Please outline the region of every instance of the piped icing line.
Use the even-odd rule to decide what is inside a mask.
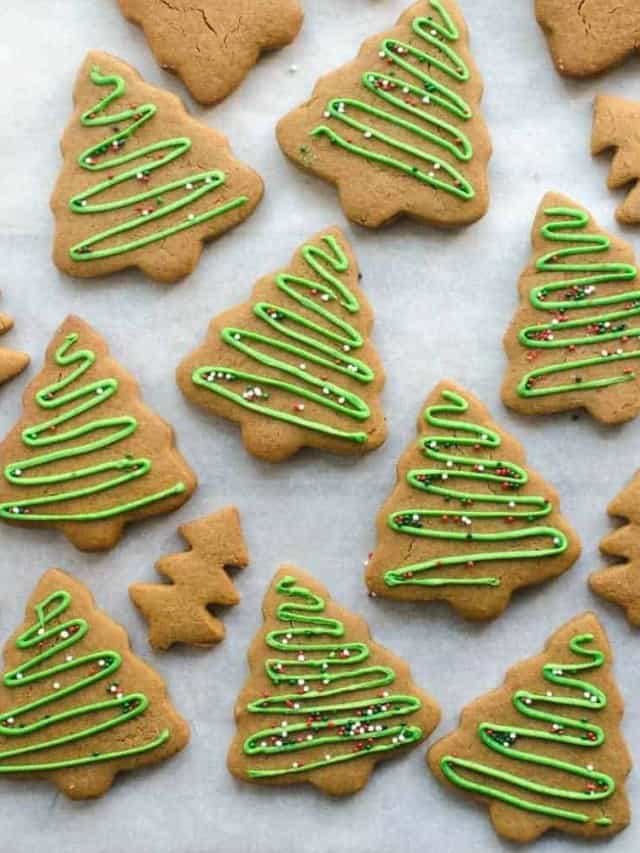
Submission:
[[[282,380],[269,373],[261,374],[220,365],[207,365],[196,368],[192,375],[193,383],[250,411],[337,438],[363,444],[368,440],[367,432],[337,427],[295,413],[304,411],[303,399],[354,421],[365,422],[371,414],[368,404],[355,393],[323,376],[329,371],[366,385],[376,378],[371,368],[353,354],[365,344],[361,333],[329,307],[333,301],[350,314],[357,314],[360,309],[359,301],[339,276],[349,270],[349,259],[335,237],[329,235],[321,238],[326,248],[308,244],[302,248],[301,254],[309,269],[309,275],[299,276],[285,272],[276,276],[277,302],[258,301],[253,306],[253,315],[265,325],[265,333],[226,326],[220,333],[221,340],[228,346],[262,366],[283,375]],[[291,395],[297,401],[289,411],[266,404],[269,398],[268,389]],[[236,391],[231,385],[244,382],[244,390]],[[279,354],[290,356],[296,362],[284,360]],[[309,312],[318,318],[311,320],[304,312]],[[314,366],[322,370],[322,376],[316,375]]]
[[[640,348],[602,350],[590,357],[574,358],[575,347],[599,347],[612,341],[625,343],[640,336],[640,327],[629,328],[627,320],[640,315],[640,289],[630,289],[621,293],[598,295],[599,287],[623,281],[635,281],[638,269],[632,264],[619,262],[605,263],[567,260],[575,257],[607,252],[611,247],[611,240],[604,234],[580,233],[589,225],[590,217],[585,211],[568,207],[550,207],[544,213],[549,218],[540,231],[546,240],[568,245],[545,254],[536,261],[537,273],[576,273],[574,277],[564,278],[534,287],[528,296],[533,308],[553,315],[551,321],[520,329],[518,340],[525,349],[546,351],[561,350],[562,361],[526,372],[518,386],[518,394],[525,399],[606,387],[635,380],[637,376],[635,370],[628,368],[616,373],[617,366],[640,358]],[[587,369],[610,364],[614,373],[611,377],[590,378],[580,377],[569,383],[552,384],[535,387],[539,379],[581,369]],[[567,311],[580,314],[574,319],[567,319]],[[554,298],[557,292],[561,292],[561,298]]]
[[[575,655],[589,659],[582,663],[549,663],[542,666],[542,675],[546,681],[568,691],[559,695],[549,691],[543,694],[522,690],[515,691],[512,704],[524,717],[542,724],[545,728],[533,728],[484,722],[478,725],[478,736],[484,746],[510,760],[550,769],[555,772],[567,774],[577,784],[584,784],[583,788],[564,788],[543,784],[527,777],[454,755],[444,755],[440,763],[441,769],[450,782],[468,791],[532,812],[583,824],[591,822],[599,826],[611,826],[611,819],[602,814],[594,819],[584,812],[569,807],[583,803],[595,804],[609,799],[617,789],[613,777],[595,769],[591,764],[583,766],[520,748],[520,741],[529,740],[536,744],[563,745],[588,749],[600,747],[606,739],[602,728],[585,717],[577,719],[567,715],[572,710],[589,713],[601,711],[607,704],[607,697],[602,690],[577,676],[581,673],[601,668],[606,656],[599,650],[585,647],[594,641],[593,634],[579,634],[570,639],[569,648]],[[526,798],[527,794],[566,802],[554,805]],[[523,795],[492,786],[492,780],[522,791]],[[478,781],[478,777],[487,779],[487,783]]]
[[[102,201],[96,198],[133,180],[145,186],[154,177],[154,173],[181,157],[192,148],[192,140],[187,137],[170,138],[136,148],[128,153],[123,153],[123,149],[142,127],[156,115],[157,107],[153,103],[127,107],[116,113],[108,113],[108,108],[126,94],[125,80],[117,74],[104,74],[95,66],[90,73],[91,82],[97,86],[110,86],[114,89],[94,106],[82,114],[81,123],[84,128],[108,127],[109,133],[104,139],[81,153],[78,160],[79,167],[91,173],[108,172],[104,180],[72,197],[69,203],[70,211],[80,215],[95,215],[122,210],[134,215],[121,223],[84,239],[69,249],[72,260],[82,262],[106,258],[132,251],[172,236],[243,206],[249,199],[245,196],[239,196],[225,203],[196,214],[188,212],[182,220],[163,227],[163,220],[172,214],[189,208],[201,198],[223,187],[228,179],[222,170],[207,170],[129,195],[114,193],[111,201]],[[167,200],[166,196],[175,194],[186,190],[173,201]],[[129,232],[144,232],[129,240]],[[121,167],[128,167],[116,174],[110,174]],[[125,242],[117,242],[124,234]]]
[[[37,456],[9,463],[3,472],[7,483],[28,490],[32,487],[44,487],[48,494],[0,503],[0,517],[14,521],[34,522],[94,521],[115,517],[184,492],[185,484],[179,481],[163,490],[132,500],[89,512],[68,512],[40,511],[40,507],[53,506],[70,501],[92,497],[111,489],[117,489],[146,476],[152,469],[152,461],[146,457],[134,458],[127,454],[93,465],[84,463],[85,456],[116,445],[132,436],[138,429],[138,419],[129,415],[83,421],[74,427],[74,420],[102,405],[119,391],[119,381],[115,378],[100,379],[75,387],[83,376],[96,363],[95,353],[89,349],[73,350],[80,336],[71,332],[55,353],[55,363],[61,367],[74,367],[66,376],[38,391],[35,396],[36,403],[49,417],[39,423],[24,427],[21,436],[23,444],[30,449],[52,449]],[[52,473],[30,474],[36,469],[46,469],[54,464],[78,459],[79,467]],[[72,488],[75,483],[84,480],[93,481],[84,487]],[[95,478],[104,475],[110,478],[95,482]],[[82,441],[90,435],[97,435],[93,440]],[[67,408],[59,415],[55,410]],[[63,488],[67,485],[73,486],[69,491]]]
[[[264,714],[298,718],[300,722],[285,721],[250,735],[244,743],[244,753],[249,756],[293,758],[292,763],[271,768],[250,768],[248,778],[266,778],[306,772],[372,755],[389,752],[420,740],[423,735],[422,728],[405,723],[401,718],[423,707],[417,697],[392,694],[382,688],[392,685],[396,677],[394,670],[385,666],[365,665],[371,653],[367,643],[340,642],[346,632],[342,622],[321,615],[326,609],[325,601],[307,588],[298,585],[295,577],[283,576],[277,584],[276,591],[289,599],[278,607],[277,617],[286,627],[268,632],[265,644],[281,654],[265,661],[265,672],[274,686],[291,685],[288,693],[265,696],[249,703],[246,709],[253,714]],[[297,757],[308,750],[314,750],[314,756],[305,763]],[[332,750],[317,756],[317,749]]]
[[[49,712],[50,706],[116,675],[123,664],[121,654],[111,650],[101,650],[76,656],[70,653],[74,646],[85,638],[90,629],[86,620],[78,617],[66,619],[64,615],[72,603],[72,596],[63,589],[52,593],[35,606],[36,621],[16,640],[16,649],[27,652],[34,650],[35,654],[18,667],[6,673],[3,678],[4,687],[13,690],[49,681],[53,690],[26,704],[17,706],[0,713],[0,735],[10,740],[36,735],[60,724],[74,724],[74,731],[24,746],[0,750],[0,774],[43,772],[98,763],[137,755],[154,750],[169,740],[171,735],[169,729],[160,730],[156,737],[138,745],[103,753],[92,752],[72,758],[40,762],[38,753],[80,743],[95,735],[120,727],[144,714],[149,705],[148,697],[141,692],[125,693],[114,680],[107,688],[108,699],[76,706],[54,713]],[[27,760],[31,755],[36,757],[35,763],[12,763],[16,760]],[[101,721],[91,725],[90,719],[96,715]],[[63,654],[64,659],[56,663],[51,659]],[[84,720],[83,727],[75,729],[75,722]],[[127,737],[115,735],[117,741]]]
[[[473,146],[462,127],[474,117],[471,107],[461,95],[424,69],[436,68],[450,79],[453,86],[463,84],[470,79],[469,68],[453,46],[459,39],[459,30],[441,0],[429,0],[430,5],[440,18],[418,16],[411,23],[412,35],[421,40],[418,45],[393,38],[383,39],[378,57],[398,70],[390,71],[371,70],[364,73],[361,82],[364,88],[383,102],[380,107],[356,98],[334,98],[329,101],[324,116],[332,124],[321,124],[312,131],[313,138],[323,136],[350,153],[399,171],[438,190],[442,190],[465,201],[475,198],[475,190],[456,165],[468,162],[473,158]],[[347,138],[335,127],[336,123],[345,125],[361,134],[363,141],[359,144]],[[394,127],[414,133],[415,143],[410,144],[393,135]],[[386,124],[390,125],[390,133],[379,129]],[[428,149],[433,145],[437,154]],[[373,142],[381,144],[372,148]],[[420,166],[411,164],[417,160]]]
[[[438,466],[409,470],[406,480],[412,488],[441,499],[444,505],[437,509],[413,508],[392,513],[388,518],[389,528],[402,535],[438,539],[454,548],[456,543],[511,543],[519,540],[550,541],[547,547],[535,547],[446,555],[387,571],[383,577],[389,587],[408,586],[438,587],[447,586],[498,587],[501,580],[494,576],[477,577],[467,572],[458,576],[442,576],[437,573],[452,566],[472,569],[476,564],[553,557],[565,552],[568,546],[567,536],[558,529],[536,523],[553,512],[553,503],[540,496],[514,494],[528,484],[528,472],[514,463],[458,452],[464,448],[497,450],[502,444],[499,434],[481,425],[444,416],[465,414],[469,408],[468,401],[454,391],[444,390],[441,397],[447,402],[427,407],[423,417],[431,427],[446,430],[448,434],[426,435],[418,444],[428,460]],[[470,483],[481,482],[502,490],[506,494],[497,494],[468,491],[452,485],[459,480]],[[505,520],[511,528],[501,532],[483,532],[476,529],[485,520]],[[459,520],[463,529],[456,532],[448,522],[458,516],[449,503],[460,504]],[[469,509],[478,505],[494,507],[485,509]],[[526,525],[516,529],[510,526],[517,523]]]

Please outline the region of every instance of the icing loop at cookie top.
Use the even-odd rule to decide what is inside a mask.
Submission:
[[[443,755],[440,765],[445,776],[454,784],[475,794],[497,800],[527,811],[580,823],[594,822],[597,826],[608,827],[612,820],[602,813],[595,819],[583,812],[569,807],[574,804],[607,801],[617,789],[613,777],[595,769],[592,764],[574,764],[561,759],[557,747],[564,745],[573,748],[597,748],[603,744],[606,736],[602,728],[588,718],[607,706],[607,697],[600,689],[579,677],[581,673],[600,668],[606,659],[601,651],[586,647],[595,640],[593,634],[579,634],[570,639],[569,648],[574,654],[588,660],[578,663],[547,663],[541,669],[546,681],[563,689],[559,695],[549,691],[543,694],[520,689],[513,694],[513,706],[525,717],[542,725],[538,728],[485,722],[479,724],[477,734],[484,745],[506,759],[532,765],[537,768],[549,768],[556,778],[565,773],[574,785],[570,789],[540,782],[537,770],[534,779],[454,755]],[[552,755],[526,751],[522,746],[527,740],[535,747],[546,744],[552,744]],[[549,805],[548,799],[566,802]],[[571,712],[583,715],[579,717],[570,716]]]
[[[400,171],[438,190],[442,190],[463,200],[475,198],[475,189],[454,164],[468,162],[473,156],[473,146],[460,126],[474,117],[471,108],[464,98],[430,72],[434,68],[451,78],[452,85],[465,83],[470,77],[468,66],[451,45],[459,40],[459,31],[441,0],[429,0],[430,5],[441,18],[417,17],[412,21],[412,33],[420,40],[417,44],[386,38],[380,46],[380,60],[398,69],[381,71],[373,70],[365,72],[361,82],[366,90],[382,100],[383,105],[379,107],[355,98],[333,98],[328,105],[324,116],[362,134],[362,143],[356,143],[329,124],[317,126],[311,136],[324,136],[349,152]],[[393,135],[394,128],[400,128],[414,134],[415,142],[410,144]],[[380,129],[389,124],[391,133]]]
[[[30,487],[42,487],[40,496],[0,504],[0,517],[19,522],[53,522],[102,520],[124,514],[185,491],[185,484],[180,481],[161,491],[92,511],[57,512],[45,509],[69,501],[86,499],[145,477],[153,468],[149,458],[135,458],[125,453],[118,457],[91,465],[84,462],[84,457],[118,444],[133,435],[139,429],[136,417],[124,415],[86,421],[82,416],[105,403],[118,392],[119,383],[116,378],[98,379],[76,388],[77,383],[96,362],[95,353],[89,349],[73,349],[80,335],[70,333],[55,353],[55,362],[61,367],[74,367],[67,375],[35,393],[38,407],[53,416],[37,424],[27,426],[22,433],[22,443],[31,449],[47,448],[48,452],[10,463],[5,467],[4,476],[11,485],[24,488],[27,493]],[[45,469],[55,465],[55,473],[33,474],[34,470]],[[74,488],[76,482],[88,481],[87,485]],[[79,467],[69,467],[77,458]],[[56,416],[57,409],[64,410]],[[93,441],[84,439],[93,436]],[[75,426],[76,419],[82,420]]]
[[[285,272],[278,275],[274,281],[280,296],[278,303],[259,301],[253,304],[253,314],[264,324],[267,334],[228,326],[221,331],[221,339],[228,346],[271,371],[263,374],[243,371],[220,364],[200,366],[192,374],[193,383],[250,411],[331,436],[363,444],[369,439],[366,432],[337,427],[303,416],[304,404],[298,402],[291,411],[268,404],[269,391],[301,398],[354,421],[366,421],[371,413],[368,404],[355,393],[329,379],[326,373],[333,372],[360,383],[369,383],[375,378],[372,369],[352,353],[364,345],[363,335],[331,308],[332,302],[350,314],[357,314],[360,308],[357,298],[338,276],[349,269],[348,258],[334,236],[324,236],[323,241],[327,249],[308,244],[302,248],[301,254],[309,269],[309,276],[298,276]],[[233,384],[244,383],[243,390],[234,390]],[[273,375],[273,371],[282,375],[282,379]],[[318,319],[309,319],[308,312]]]
[[[124,166],[124,171],[107,175],[106,179],[71,198],[69,204],[71,212],[82,215],[97,215],[122,210],[134,216],[116,225],[87,238],[72,247],[69,252],[73,261],[89,261],[121,254],[141,248],[213,219],[247,203],[247,196],[239,196],[222,205],[196,213],[185,212],[198,200],[226,184],[226,174],[219,170],[203,171],[129,195],[117,190],[111,194],[112,201],[101,201],[100,196],[134,180],[144,188],[158,170],[178,159],[191,149],[191,139],[184,137],[166,139],[126,152],[126,147],[140,129],[156,115],[157,109],[154,104],[130,106],[116,113],[107,113],[108,108],[126,93],[125,79],[117,75],[103,75],[97,67],[89,74],[95,86],[113,86],[113,91],[81,116],[81,123],[86,128],[109,127],[109,135],[83,152],[78,161],[81,168],[91,173],[114,172]],[[170,216],[184,210],[185,214],[180,218]],[[172,224],[162,224],[168,216]],[[128,235],[135,231],[139,236]]]
[[[548,221],[540,231],[547,240],[567,245],[549,252],[538,259],[536,265],[538,273],[557,273],[560,277],[532,289],[529,296],[532,307],[553,315],[551,321],[522,329],[518,335],[522,347],[533,350],[559,350],[562,357],[558,362],[528,371],[518,385],[518,394],[525,399],[600,388],[636,380],[636,371],[622,366],[628,361],[640,359],[640,349],[634,346],[635,339],[640,336],[640,323],[636,328],[628,326],[630,319],[640,315],[640,289],[630,289],[608,294],[600,292],[602,287],[624,281],[635,281],[638,269],[630,263],[587,261],[575,262],[567,259],[606,252],[612,247],[607,235],[581,233],[589,224],[589,216],[585,211],[566,207],[553,207],[545,210]],[[593,378],[577,377],[571,382],[553,381],[556,375],[579,369],[589,370],[595,368],[601,368]],[[575,347],[595,347],[592,354],[576,358],[573,354]],[[616,341],[615,349],[601,349],[602,345]],[[566,312],[576,312],[577,316],[571,320]],[[618,345],[631,342],[630,349]],[[576,273],[568,279],[566,273]]]
[[[441,395],[447,402],[426,408],[424,419],[432,426],[447,432],[423,437],[419,444],[434,467],[409,470],[407,480],[412,488],[442,499],[444,507],[433,509],[414,508],[392,513],[387,521],[392,530],[408,536],[441,539],[453,554],[387,571],[384,576],[387,586],[499,586],[500,579],[492,576],[442,575],[444,569],[498,561],[536,560],[561,554],[568,548],[567,536],[556,528],[535,523],[553,513],[553,504],[542,496],[516,494],[529,480],[527,472],[516,464],[479,455],[480,449],[497,450],[501,445],[501,438],[497,433],[483,426],[445,417],[465,413],[469,407],[468,401],[454,391],[444,390]],[[455,541],[469,543],[484,542],[497,544],[496,550],[455,553]],[[467,484],[481,483],[490,487],[486,492],[467,491],[461,487]],[[509,528],[503,532],[494,530],[492,522],[509,521]],[[463,529],[457,530],[446,522],[457,513]],[[524,547],[500,550],[500,543],[513,544],[525,539]],[[482,525],[486,522],[490,528],[483,532]]]
[[[371,651],[366,643],[342,642],[346,630],[342,622],[323,616],[325,601],[305,587],[299,586],[295,578],[285,575],[277,585],[277,591],[288,599],[278,607],[277,615],[285,627],[267,633],[266,644],[281,655],[266,661],[264,670],[274,686],[290,686],[290,691],[256,699],[248,705],[248,712],[297,718],[254,733],[244,743],[244,754],[274,758],[275,767],[249,769],[249,778],[261,778],[308,772],[336,764],[391,751],[420,740],[423,735],[422,728],[404,723],[404,717],[422,708],[418,697],[394,694],[382,689],[396,680],[395,670],[387,666],[365,665]],[[304,753],[310,750],[313,754],[303,763]],[[280,759],[288,757],[292,759],[285,766]]]
[[[80,749],[78,744],[99,734],[123,726],[143,714],[149,706],[148,696],[140,692],[126,693],[115,680],[105,688],[107,698],[71,707],[66,699],[116,675],[122,664],[122,655],[109,649],[75,655],[69,651],[84,639],[90,630],[86,619],[72,617],[62,621],[72,602],[72,596],[62,589],[53,593],[35,606],[36,620],[17,640],[15,648],[27,652],[34,651],[34,656],[4,675],[3,685],[10,689],[28,688],[43,682],[54,689],[28,702],[0,713],[0,737],[16,740],[38,734],[62,724],[73,729],[67,733],[8,749],[0,749],[0,774],[42,772],[93,764],[141,754],[153,750],[169,740],[171,732],[167,729],[159,731],[156,737],[146,742],[105,753],[94,752],[89,742],[86,752],[67,759],[41,760],[38,754],[52,750],[54,757],[60,747],[74,745],[74,751]],[[114,736],[125,745],[132,737],[125,733]],[[64,707],[56,713],[49,709],[58,702],[64,702]]]

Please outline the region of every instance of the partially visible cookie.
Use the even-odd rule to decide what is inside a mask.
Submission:
[[[180,526],[177,530],[190,546],[188,550],[161,558],[155,565],[158,573],[170,579],[172,583],[149,584],[137,583],[129,587],[130,596],[149,624],[149,642],[155,648],[164,650],[177,643],[208,647],[221,642],[225,635],[224,623],[209,610],[214,605],[229,606],[239,604],[239,596],[226,568],[246,568],[249,559],[243,537],[238,513],[235,508],[229,507],[197,520]]]
[[[136,266],[156,281],[172,283],[191,272],[198,262],[203,244],[240,224],[252,213],[263,195],[262,178],[232,155],[226,137],[188,115],[181,101],[175,95],[147,84],[133,67],[108,54],[93,50],[88,54],[79,73],[74,92],[75,111],[62,139],[63,166],[51,199],[56,225],[53,258],[60,270],[80,278],[102,276]]]
[[[429,751],[428,762],[437,780],[470,796],[488,808],[495,832],[513,842],[524,843],[533,841],[551,829],[591,839],[608,838],[623,830],[630,821],[630,808],[624,784],[631,767],[631,758],[620,728],[624,705],[611,668],[612,654],[605,630],[593,613],[584,613],[564,625],[551,636],[541,654],[511,667],[502,686],[469,704],[462,712],[459,728],[436,743]]]
[[[638,472],[630,483],[609,505],[608,512],[612,517],[625,519],[625,524],[614,532],[605,537],[600,544],[601,551],[605,554],[617,558],[618,562],[593,573],[589,580],[592,591],[625,609],[629,623],[640,627],[640,472]]]
[[[166,760],[185,747],[189,739],[189,727],[170,704],[163,681],[155,671],[132,652],[125,630],[98,608],[86,587],[64,572],[53,569],[43,575],[27,605],[25,620],[4,647],[4,672],[0,686],[0,778],[24,782],[34,778],[47,780],[71,799],[97,798],[107,791],[118,773]]]
[[[28,365],[30,360],[27,354],[0,346],[0,385],[14,378],[22,372]],[[0,311],[0,337],[9,332],[14,327],[13,319]]]
[[[638,184],[640,177],[640,102],[614,96],[598,95],[595,100],[591,147],[594,155],[613,149],[614,155],[608,178],[607,184],[610,189],[628,188],[628,193],[624,201],[616,210],[617,219],[624,224],[640,224],[640,188]]]
[[[548,40],[552,57],[559,72],[572,77],[585,77],[599,73],[619,63],[629,54],[640,49],[640,4],[634,0],[553,0],[535,0],[536,17]]]
[[[640,385],[638,381],[638,367],[640,359],[640,287],[634,250],[628,243],[602,229],[587,210],[561,194],[549,193],[542,200],[533,223],[532,236],[533,254],[518,283],[520,305],[504,337],[508,365],[502,389],[502,398],[506,406],[524,414],[549,414],[583,408],[605,424],[621,423],[635,417],[640,409]]]
[[[366,569],[366,583],[374,595],[406,601],[446,601],[463,617],[476,620],[493,619],[506,609],[515,590],[557,577],[573,565],[581,552],[578,536],[560,514],[558,493],[538,474],[526,466],[526,453],[518,441],[495,423],[484,405],[466,390],[449,380],[440,383],[427,398],[418,421],[418,441],[413,440],[398,462],[398,482],[381,509],[377,521],[377,543]]]
[[[454,0],[420,0],[405,11],[394,28],[366,40],[355,60],[318,80],[310,100],[279,121],[277,138],[285,154],[302,169],[311,172],[336,185],[345,214],[360,225],[377,228],[403,214],[440,226],[463,226],[484,216],[488,206],[487,166],[491,153],[491,142],[479,107],[484,86],[470,51],[466,22]]]
[[[282,461],[306,446],[338,453],[360,454],[377,449],[385,440],[387,431],[379,397],[386,377],[370,338],[374,316],[360,284],[357,260],[344,234],[338,228],[328,228],[310,239],[298,249],[286,267],[257,281],[250,299],[213,319],[204,343],[182,362],[177,373],[179,387],[190,400],[207,410],[241,424],[245,447],[257,457],[273,462]]]
[[[236,702],[237,733],[229,751],[228,764],[231,773],[244,781],[266,784],[309,783],[325,793],[336,796],[352,794],[365,787],[377,762],[402,754],[429,736],[439,721],[440,713],[437,704],[415,686],[407,663],[372,641],[365,621],[334,603],[324,587],[308,574],[292,566],[282,566],[273,579],[263,604],[265,624],[253,641],[248,656],[251,673]]]
[[[240,84],[253,65],[257,62],[261,52],[282,47],[294,40],[302,25],[303,13],[300,0],[201,0],[196,4],[187,0],[119,0],[121,10],[128,19],[142,27],[150,47],[161,66],[179,75],[195,99],[204,104],[212,104],[223,99]]]
[[[0,519],[17,526],[57,528],[77,548],[88,552],[113,548],[128,523],[175,510],[189,499],[198,481],[174,444],[173,428],[141,402],[138,384],[112,357],[103,338],[82,319],[71,315],[57,330],[46,353],[43,369],[23,392],[23,416],[0,444]]]

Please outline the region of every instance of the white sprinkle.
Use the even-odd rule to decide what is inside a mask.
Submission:
[[[43,635],[45,633],[44,628],[39,628],[37,632],[38,635]]]
[[[63,639],[65,639],[69,637],[69,632],[66,630],[62,630],[60,633],[60,637]]]
[[[66,656],[65,660],[68,662],[70,662],[74,660],[73,655],[70,654]]]
[[[53,682],[52,687],[56,690],[60,689],[60,683],[56,681],[57,682]]]
[[[329,111],[325,111],[323,115],[324,115],[325,118],[330,118],[331,116],[330,112]]]

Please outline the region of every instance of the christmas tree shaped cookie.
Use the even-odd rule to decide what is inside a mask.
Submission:
[[[228,760],[230,772],[242,780],[266,784],[310,783],[327,794],[339,796],[354,793],[365,786],[376,763],[402,753],[430,735],[440,719],[437,704],[414,685],[407,664],[371,640],[367,625],[358,617],[333,603],[324,587],[311,576],[292,566],[283,566],[276,574],[263,604],[265,623],[252,644],[248,656],[251,674],[236,703],[237,734],[231,746]]]
[[[151,49],[161,66],[179,75],[195,99],[207,105],[222,100],[239,85],[263,52],[285,46],[295,39],[302,24],[303,12],[299,0],[203,0],[196,4],[180,0],[169,3],[164,0],[119,0],[121,10],[128,19],[142,27]]]
[[[628,55],[640,49],[640,6],[636,0],[618,0],[614,3],[604,3],[599,0],[535,0],[535,10],[538,21],[548,39],[550,49],[558,71],[565,75],[580,78],[597,74],[619,63]]]
[[[18,375],[26,368],[29,363],[29,356],[24,353],[7,348],[0,345],[0,385],[12,379]],[[13,328],[13,319],[0,311],[0,337],[4,335]]]
[[[96,607],[90,592],[80,583],[60,570],[50,570],[42,577],[27,606],[25,620],[4,648],[4,672],[0,686],[0,778],[24,781],[29,778],[44,778],[73,800],[97,797],[107,792],[117,773],[168,759],[187,745],[190,729],[169,703],[162,678],[132,652],[124,629]]]
[[[191,548],[180,553],[165,556],[156,563],[156,571],[172,580],[171,584],[133,584],[129,589],[131,598],[149,623],[149,639],[152,646],[159,649],[166,649],[178,642],[196,646],[210,646],[224,640],[225,630],[222,621],[208,610],[213,605],[231,606],[239,603],[239,596],[225,569],[230,567],[243,568],[248,564],[248,556],[241,529],[237,509],[230,507],[179,527],[179,532]]]
[[[636,377],[640,355],[640,284],[634,251],[628,244],[600,228],[588,211],[560,194],[550,193],[543,198],[534,222],[532,234],[533,256],[519,280],[520,305],[505,335],[504,344],[509,363],[502,390],[504,404],[522,414],[546,414],[582,408],[604,423],[619,423],[635,417],[640,409],[640,388]]]
[[[593,591],[604,598],[615,603],[624,608],[631,624],[640,626],[640,473],[637,473],[631,483],[609,504],[608,511],[611,516],[625,519],[625,525],[603,539],[600,546],[603,553],[619,559],[621,561],[593,573],[590,578],[590,585]]]
[[[594,156],[614,148],[615,154],[608,177],[608,185],[609,189],[630,188],[624,201],[616,210],[617,219],[624,224],[640,224],[640,188],[638,184],[640,177],[640,102],[612,96],[597,96],[595,103],[591,145]]]
[[[23,397],[24,415],[0,445],[0,519],[25,528],[42,526],[57,528],[77,547],[91,552],[115,546],[127,523],[174,510],[186,502],[196,487],[196,478],[173,444],[173,432],[170,426],[141,402],[137,383],[111,356],[103,338],[82,319],[70,315],[56,332],[47,351],[42,371],[25,390]]]
[[[272,462],[282,461],[306,445],[341,453],[363,453],[378,448],[386,438],[386,429],[379,399],[385,376],[373,346],[368,342],[374,316],[358,283],[359,275],[356,259],[342,231],[331,227],[311,238],[297,250],[288,266],[257,281],[250,300],[214,318],[205,342],[182,362],[178,370],[178,384],[189,399],[208,410],[241,424],[244,443],[252,454]]]
[[[464,617],[478,620],[495,618],[506,608],[514,590],[556,577],[571,567],[581,553],[578,537],[560,515],[558,494],[536,473],[526,466],[526,455],[521,445],[493,422],[487,409],[473,395],[451,381],[444,381],[428,396],[418,423],[419,440],[412,442],[398,463],[398,482],[377,517],[377,547],[368,563],[366,581],[373,594],[408,601],[446,601]]]
[[[489,808],[492,825],[501,836],[520,843],[532,841],[551,829],[591,838],[606,838],[623,830],[630,818],[624,781],[631,768],[631,760],[620,730],[623,706],[611,669],[611,652],[606,633],[594,614],[586,613],[571,620],[552,635],[541,654],[511,667],[502,686],[471,703],[462,713],[459,728],[432,746],[427,759],[433,773],[440,781],[466,793]]]
[[[318,80],[311,99],[281,120],[276,131],[283,151],[296,165],[336,185],[345,214],[360,225],[377,228],[403,214],[440,226],[462,226],[482,218],[488,207],[487,166],[492,146],[479,108],[484,84],[470,52],[466,23],[454,0],[420,0],[405,11],[394,28],[366,40],[355,60]]]
[[[64,273],[83,278],[102,276],[136,266],[154,280],[171,283],[188,274],[198,262],[203,243],[237,226],[252,213],[264,192],[259,175],[232,156],[226,137],[190,117],[176,96],[145,83],[135,69],[109,54],[94,51],[89,53],[79,73],[74,94],[76,109],[62,139],[63,167],[50,201],[57,222],[53,254],[55,263]]]

